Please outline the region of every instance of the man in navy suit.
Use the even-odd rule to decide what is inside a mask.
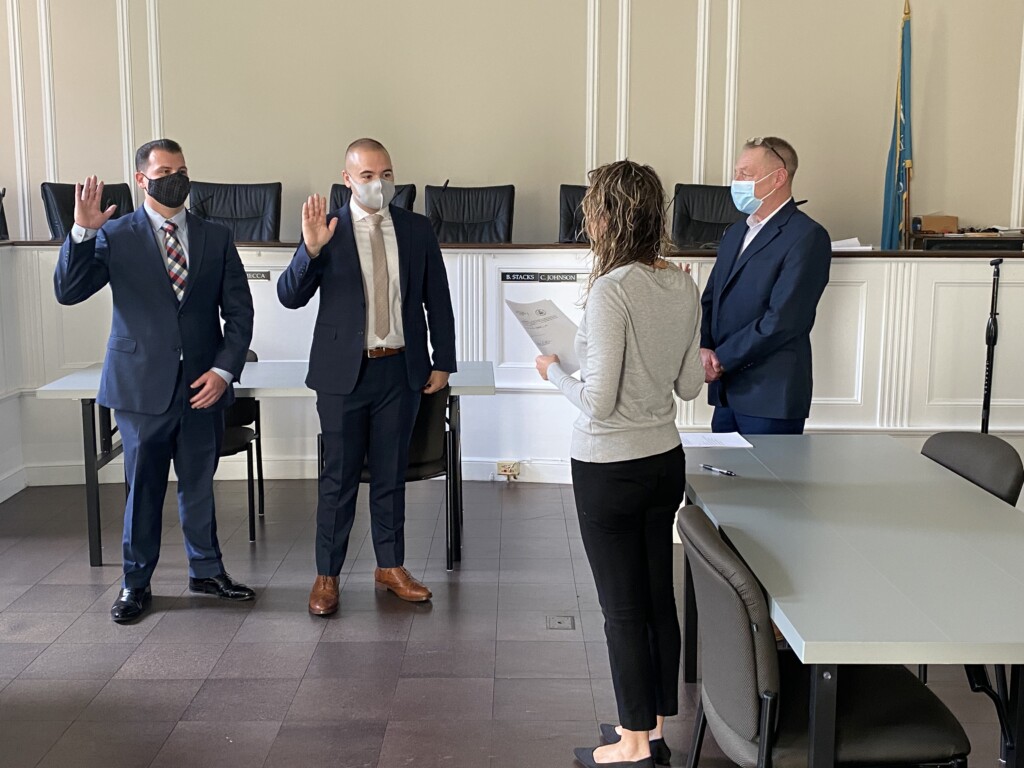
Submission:
[[[332,615],[339,607],[339,580],[354,519],[359,481],[366,458],[370,474],[371,533],[377,562],[375,585],[411,602],[428,600],[432,593],[404,568],[405,480],[411,436],[422,393],[441,391],[456,368],[454,320],[446,273],[439,246],[427,218],[390,204],[396,190],[389,152],[375,139],[359,139],[347,147],[343,179],[352,192],[351,204],[327,215],[326,199],[313,194],[302,207],[302,242],[277,284],[279,299],[288,308],[304,307],[319,289],[320,297],[306,384],[316,392],[324,450],[324,467],[320,477],[316,542],[317,575],[309,599],[310,614]]]
[[[709,388],[709,403],[715,407],[712,431],[751,434],[802,434],[812,395],[812,366],[810,336],[818,303],[828,281],[831,256],[830,238],[824,228],[798,209],[792,198],[792,182],[799,161],[791,144],[776,137],[749,139],[737,161],[732,189],[734,204],[749,217],[732,225],[724,234],[703,296],[701,355]]]
[[[130,622],[143,614],[151,600],[150,580],[159,558],[163,507],[171,461],[178,480],[179,512],[189,564],[189,590],[232,600],[252,600],[254,591],[230,578],[224,569],[217,534],[213,488],[224,429],[224,409],[235,400],[230,384],[240,376],[253,329],[253,306],[245,272],[228,228],[193,217],[183,208],[190,184],[182,148],[174,141],[162,139],[143,144],[136,154],[136,182],[146,193],[145,204],[131,215],[110,221],[116,206],[100,210],[103,186],[94,175],[76,187],[74,227],[62,246],[54,276],[56,299],[66,305],[82,302],[109,283],[113,296],[113,321],[96,402],[114,410],[122,440],[129,493],[124,517],[122,590],[110,611],[115,623]]]

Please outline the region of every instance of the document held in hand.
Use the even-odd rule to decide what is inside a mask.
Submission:
[[[506,299],[507,305],[542,354],[558,356],[561,368],[570,375],[579,370],[579,362],[574,350],[574,342],[578,328],[558,307],[555,303],[548,299],[525,303],[518,303]]]

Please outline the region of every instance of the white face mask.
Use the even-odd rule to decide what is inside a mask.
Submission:
[[[388,206],[395,196],[395,184],[393,180],[378,178],[364,184],[350,178],[353,193],[357,201],[365,208],[372,211],[378,211]]]

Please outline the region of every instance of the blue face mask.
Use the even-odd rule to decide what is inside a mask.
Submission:
[[[734,204],[738,210],[745,214],[749,215],[755,213],[760,207],[764,200],[774,192],[774,189],[763,198],[756,198],[754,191],[756,184],[772,175],[774,171],[755,181],[749,181],[733,180],[731,183],[731,193]]]

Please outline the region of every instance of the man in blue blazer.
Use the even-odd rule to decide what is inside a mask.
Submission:
[[[405,478],[411,436],[422,393],[441,391],[456,368],[454,320],[445,267],[437,240],[427,218],[390,204],[396,190],[391,159],[385,147],[372,138],[354,141],[346,150],[344,181],[352,191],[351,204],[327,215],[326,199],[314,194],[303,206],[302,242],[277,284],[279,299],[288,308],[304,307],[319,290],[319,308],[312,341],[306,385],[316,391],[325,462],[320,478],[315,552],[318,574],[310,594],[309,611],[316,616],[334,614],[339,606],[339,580],[353,523],[360,475],[366,458],[370,474],[371,533],[377,562],[375,585],[411,602],[430,599],[431,591],[413,577],[404,566]]]
[[[748,218],[732,225],[724,234],[703,297],[701,354],[709,387],[709,403],[715,407],[712,431],[751,434],[802,434],[812,396],[812,366],[810,336],[818,303],[828,281],[831,256],[830,237],[823,227],[797,209],[792,197],[792,182],[799,161],[791,144],[774,136],[748,140],[736,163],[732,192],[734,203]]]
[[[136,154],[136,182],[146,193],[145,204],[131,215],[110,221],[116,206],[100,210],[103,185],[94,175],[76,187],[75,225],[62,246],[54,276],[56,299],[66,305],[81,303],[109,283],[113,297],[113,320],[96,402],[114,410],[124,449],[125,472],[129,490],[124,519],[122,591],[110,610],[114,622],[123,623],[139,618],[151,602],[150,580],[159,559],[163,504],[172,461],[178,481],[179,512],[189,564],[189,590],[232,600],[252,600],[254,591],[230,578],[224,569],[217,534],[213,488],[224,429],[224,409],[235,400],[230,383],[240,377],[253,330],[253,306],[246,275],[228,228],[189,215],[183,207],[190,185],[182,149],[174,140],[162,139],[143,144]]]

